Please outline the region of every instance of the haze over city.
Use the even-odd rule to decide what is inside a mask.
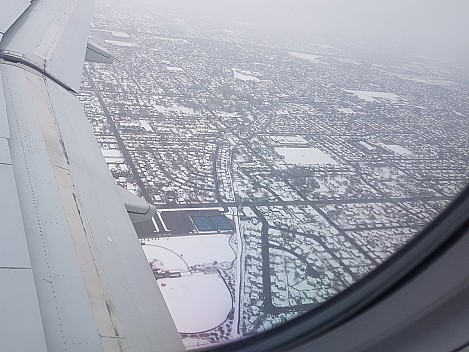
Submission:
[[[359,45],[362,49],[370,46],[391,51],[395,50],[400,53],[415,53],[456,59],[462,64],[467,64],[469,57],[469,29],[467,25],[467,13],[469,13],[469,4],[463,0],[455,0],[450,2],[438,0],[389,1],[383,0],[358,0],[354,1],[342,0],[296,0],[292,1],[276,0],[237,1],[223,0],[192,0],[160,1],[143,0],[130,3],[125,0],[116,1],[130,6],[146,8],[148,16],[152,13],[167,14],[176,14],[194,17],[208,17],[221,23],[228,21],[238,21],[260,25],[279,34],[287,35],[296,40],[305,41],[316,39],[341,41],[350,45]]]

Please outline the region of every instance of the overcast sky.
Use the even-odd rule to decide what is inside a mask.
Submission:
[[[210,16],[222,19],[254,23],[276,28],[279,32],[292,33],[305,39],[323,37],[327,39],[344,40],[354,43],[381,45],[388,48],[425,55],[442,55],[469,60],[469,0],[141,0],[158,12],[167,11],[171,13],[198,16]],[[120,0],[128,2],[137,3],[132,0]]]

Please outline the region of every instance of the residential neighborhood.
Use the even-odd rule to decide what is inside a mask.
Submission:
[[[118,59],[112,64],[86,63],[79,96],[115,182],[156,206],[157,213],[152,221],[136,229],[141,242],[187,349],[255,334],[312,309],[348,288],[391,256],[429,224],[469,181],[469,82],[458,78],[459,67],[422,57],[363,52],[339,43],[293,41],[267,35],[261,28],[240,23],[223,23],[182,14],[144,16],[145,7],[115,6],[102,1],[94,17],[91,35]],[[201,303],[190,298],[204,296],[203,290],[226,298],[213,301],[214,315],[199,327],[180,321],[191,317],[180,314],[182,297],[193,306]]]

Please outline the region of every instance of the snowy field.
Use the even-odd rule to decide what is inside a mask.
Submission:
[[[302,136],[294,135],[286,135],[284,136],[269,136],[270,140],[274,143],[276,143],[280,145],[300,144],[307,145],[308,143]]]
[[[343,113],[348,114],[355,114],[355,111],[350,108],[338,108],[337,110]]]
[[[107,163],[124,163],[125,161],[123,155],[121,151],[117,149],[101,149],[101,151],[106,162]]]
[[[318,165],[333,164],[339,164],[327,154],[320,150],[316,148],[288,148],[276,147],[274,150],[285,158],[285,162],[289,164],[310,165]]]
[[[153,266],[155,269],[158,268],[162,270],[177,271],[187,272],[189,269],[188,265],[180,255],[180,254],[173,251],[164,247],[160,247],[159,245],[147,244],[142,247],[148,260]]]
[[[126,33],[125,32],[111,31],[112,35],[117,36],[115,37],[130,38],[130,36]]]
[[[165,68],[169,71],[178,72],[184,72],[184,70],[182,68],[174,66],[168,66]]]
[[[318,59],[322,56],[308,53],[290,52],[288,53],[294,57],[302,59],[315,63],[319,62]]]
[[[245,81],[254,81],[256,82],[261,80],[256,76],[259,74],[256,74],[250,71],[237,69],[236,68],[232,68],[232,70],[234,74],[234,78],[237,79]]]
[[[137,45],[136,43],[128,42],[117,41],[111,40],[105,40],[106,43],[111,44],[118,46],[127,47],[136,47]]]
[[[155,105],[151,106],[159,113],[162,114],[166,114],[172,112],[184,114],[188,114],[190,115],[195,114],[195,112],[192,108],[184,106],[178,104],[174,104],[168,107],[167,107],[159,105]]]
[[[155,36],[154,38],[161,40],[175,42],[181,42],[188,43],[187,40],[179,38],[164,37],[160,36]]]
[[[379,92],[371,91],[349,90],[344,90],[347,92],[351,93],[355,95],[359,98],[368,102],[372,102],[379,101],[378,99],[384,99],[393,102],[398,102],[403,101],[401,97],[393,93]]]
[[[357,144],[369,151],[372,151],[376,149],[377,148],[373,145],[372,145],[365,141],[359,141]]]
[[[179,332],[190,333],[205,331],[213,328],[219,325],[225,321],[232,307],[232,299],[229,291],[221,278],[216,274],[196,274],[183,276],[179,278],[160,279],[158,282],[159,286],[174,321]]]
[[[402,155],[411,155],[412,153],[410,150],[399,145],[395,144],[387,144],[379,143],[379,145],[397,154]]]
[[[161,279],[157,281],[166,302],[179,332],[187,333],[204,331],[214,328],[224,321],[232,307],[232,297],[224,282],[217,273],[207,274],[198,273],[189,274],[190,266],[200,264],[209,264],[215,262],[232,262],[235,258],[234,253],[228,243],[229,236],[222,234],[218,235],[205,235],[161,238],[157,239],[147,239],[142,247],[149,263],[153,263],[154,267],[164,270],[179,271],[183,273],[182,277]]]
[[[220,111],[216,113],[222,117],[234,118],[238,118],[242,116],[237,112],[232,112]]]
[[[199,235],[193,236],[171,237],[156,239],[149,239],[145,240],[146,245],[142,246],[146,256],[149,262],[155,259],[160,260],[167,269],[186,269],[185,261],[189,266],[199,264],[209,264],[215,261],[219,262],[232,262],[235,258],[234,253],[228,243],[229,235],[219,234],[215,235]]]
[[[183,114],[188,114],[190,115],[195,113],[195,112],[192,108],[176,104],[173,104],[169,109],[169,110],[177,112]]]
[[[153,130],[149,122],[145,120],[139,120],[139,124],[140,122],[141,127],[145,129],[145,131],[149,132],[153,132]]]

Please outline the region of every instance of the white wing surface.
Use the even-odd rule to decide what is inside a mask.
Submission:
[[[183,345],[145,257],[115,183],[105,163],[82,108],[74,93],[79,87],[93,5],[92,0],[50,0],[16,1],[8,0],[0,5],[0,37],[0,113],[0,235],[2,242],[0,249],[0,351],[183,351]]]
[[[3,35],[28,7],[30,4],[30,0],[2,0],[1,6],[0,17],[0,40]]]

